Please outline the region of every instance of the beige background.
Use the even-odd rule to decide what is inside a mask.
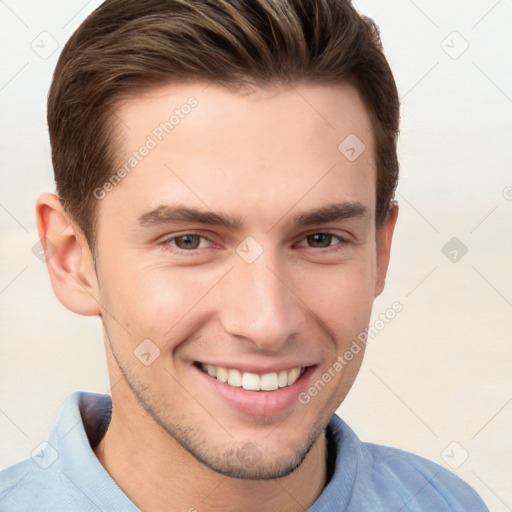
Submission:
[[[503,0],[461,2],[392,0],[359,0],[355,5],[380,25],[387,54],[395,73],[403,104],[400,152],[402,178],[397,197],[401,208],[386,292],[375,302],[375,318],[397,300],[405,309],[371,341],[358,381],[338,412],[364,440],[400,447],[450,467],[479,491],[492,512],[512,511],[512,339],[512,273],[510,263],[512,251],[512,74],[510,70],[512,2]],[[55,300],[44,266],[31,251],[37,240],[32,206],[39,192],[53,189],[45,119],[45,99],[51,75],[62,45],[81,21],[100,2],[80,0],[49,2],[25,1],[0,2],[0,108],[1,150],[0,225],[2,229],[0,260],[0,468],[28,456],[47,435],[63,399],[74,390],[109,391],[98,320],[72,315]],[[469,249],[453,263],[441,249],[454,236]],[[52,55],[40,55],[33,49],[45,42],[39,53],[59,47]]]

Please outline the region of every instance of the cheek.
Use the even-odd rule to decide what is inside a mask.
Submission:
[[[177,333],[182,333],[191,322],[197,327],[202,323],[201,319],[206,313],[201,306],[202,300],[219,280],[218,272],[205,271],[189,268],[174,269],[162,267],[131,269],[128,273],[121,270],[130,266],[121,261],[117,265],[105,270],[104,274],[109,275],[102,293],[102,303],[127,330],[134,341],[147,338],[154,340],[163,350],[165,341],[165,350],[172,349],[172,340],[178,338]]]
[[[309,272],[302,272],[296,282],[297,293],[317,316],[336,333],[354,334],[354,330],[363,329],[368,325],[372,307],[376,273],[375,261],[370,258],[364,258],[345,265],[319,267]]]

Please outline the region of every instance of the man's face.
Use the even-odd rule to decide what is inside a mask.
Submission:
[[[370,121],[358,93],[349,86],[302,86],[238,93],[210,85],[172,85],[130,100],[119,109],[121,148],[119,168],[137,152],[137,165],[98,202],[97,271],[111,376],[123,374],[139,404],[149,413],[143,421],[158,423],[167,434],[208,466],[221,473],[244,478],[271,478],[287,474],[304,459],[353,383],[362,360],[363,349],[342,370],[334,371],[332,366],[369,322],[373,299],[381,290],[385,267],[378,255],[387,250],[375,228],[375,153]],[[330,370],[331,378],[307,404],[298,399]],[[352,137],[348,148],[337,146],[352,133],[367,147],[355,160],[363,146]],[[179,108],[167,134],[160,124],[166,121]],[[113,388],[114,409],[123,410]]]

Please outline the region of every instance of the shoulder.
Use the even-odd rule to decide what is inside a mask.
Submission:
[[[18,512],[49,511],[55,512],[72,510],[78,512],[91,510],[92,501],[87,486],[90,481],[99,485],[106,480],[110,483],[108,476],[95,457],[90,447],[89,440],[85,427],[86,421],[91,424],[91,435],[95,436],[101,433],[99,418],[109,414],[110,400],[99,395],[82,392],[75,392],[64,401],[55,424],[49,437],[32,456],[0,472],[0,511],[5,512],[14,511]]]
[[[375,510],[384,506],[386,510],[393,506],[406,509],[414,504],[414,510],[444,512],[489,512],[483,501],[470,486],[455,474],[436,463],[404,450],[362,442],[344,421],[335,416],[329,425],[336,445],[336,472],[351,467],[352,476],[351,503],[357,503],[355,510]]]
[[[45,469],[39,466],[33,459],[29,458],[3,470],[0,474],[0,510],[7,512],[14,511],[20,512],[37,510],[42,511],[59,511],[70,510],[74,505],[73,499],[77,498],[67,484],[65,480],[65,476],[59,473],[56,467],[49,467]],[[72,510],[87,510],[79,507]]]
[[[430,506],[437,505],[439,510],[450,510],[464,512],[488,512],[487,508],[475,490],[459,477],[450,471],[436,463],[409,452],[394,448],[367,443],[363,443],[365,449],[371,458],[372,479],[386,486],[386,481],[394,488],[403,490],[404,495],[414,494],[414,500]]]

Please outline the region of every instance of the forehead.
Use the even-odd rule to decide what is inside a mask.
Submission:
[[[371,122],[358,92],[349,85],[323,86],[299,85],[237,91],[206,84],[174,84],[153,90],[124,102],[116,112],[120,135],[119,158],[115,169],[123,174],[101,205],[102,210],[129,205],[134,215],[139,215],[148,207],[173,202],[240,214],[239,210],[253,208],[269,221],[299,204],[305,208],[316,207],[322,202],[358,201],[374,211],[375,193],[374,143]]]

